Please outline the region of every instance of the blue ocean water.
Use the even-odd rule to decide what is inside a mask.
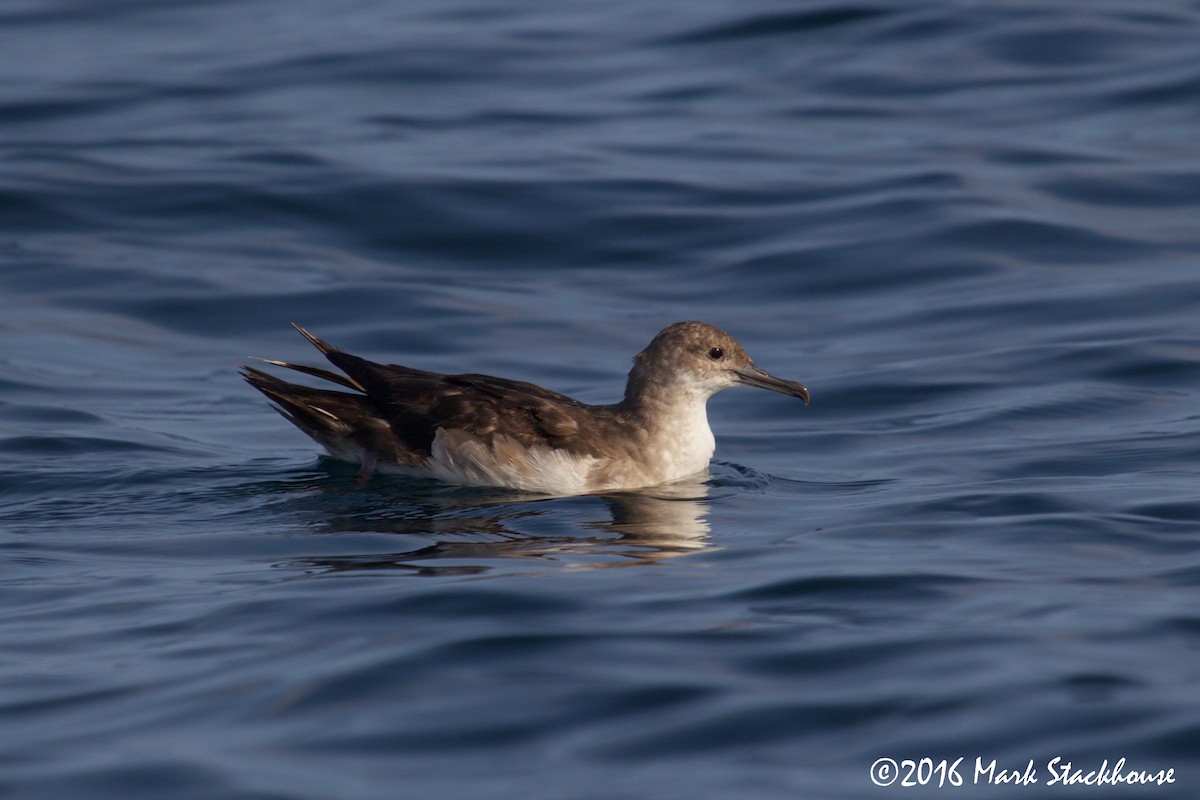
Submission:
[[[1200,784],[1200,328],[1200,5],[1195,2],[610,2],[587,4],[475,1],[6,0],[0,14],[0,793],[11,798],[809,798],[1078,796],[1192,798]],[[708,481],[607,497],[539,499],[384,476],[355,489],[354,468],[324,458],[236,375],[249,355],[316,363],[291,321],[366,357],[448,372],[483,372],[534,381],[592,403],[618,400],[630,357],[669,321],[705,319],[736,334],[762,367],[810,386],[812,405],[764,392],[724,392],[709,403],[719,448]],[[1054,758],[1086,773],[1125,758],[1124,773],[1174,770],[1172,784],[1097,789],[1052,783]],[[960,763],[964,786],[902,788],[903,760]],[[987,782],[1033,761],[1037,787]],[[888,788],[872,783],[872,764],[890,757],[902,773]]]

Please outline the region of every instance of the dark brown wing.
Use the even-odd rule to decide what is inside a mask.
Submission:
[[[275,361],[267,362],[361,390],[362,394],[313,389],[288,383],[247,367],[247,380],[270,397],[293,423],[327,447],[333,436],[340,436],[401,463],[418,463],[431,454],[434,437],[440,428],[464,430],[489,446],[499,431],[525,445],[559,448],[583,455],[605,456],[615,438],[610,434],[623,423],[611,406],[589,406],[534,384],[477,374],[445,375],[398,365],[381,365],[344,352],[295,326],[332,364],[342,370],[348,378],[321,369]]]
[[[596,456],[598,452],[579,436],[581,418],[605,415],[603,410],[587,406],[572,399],[530,383],[477,374],[441,375],[395,365],[381,365],[335,350],[325,355],[358,384],[396,433],[408,446],[428,454],[438,428],[462,429],[488,445],[499,431],[526,446],[542,445]]]

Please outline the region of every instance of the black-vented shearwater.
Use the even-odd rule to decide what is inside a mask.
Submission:
[[[588,405],[531,383],[475,374],[445,375],[402,366],[378,364],[341,351],[294,325],[343,375],[319,368],[266,359],[266,363],[316,376],[352,391],[334,391],[293,384],[247,366],[242,370],[247,381],[269,398],[287,419],[337,458],[362,465],[362,478],[377,467],[430,475],[450,483],[500,487],[556,495],[643,488],[688,477],[706,469],[716,445],[705,413],[707,399],[718,391],[740,385],[761,387],[809,401],[809,391],[801,384],[776,378],[757,367],[734,337],[711,325],[693,321],[666,326],[633,360],[623,400],[612,405]]]

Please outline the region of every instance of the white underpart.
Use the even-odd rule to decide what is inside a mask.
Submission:
[[[427,467],[434,476],[444,481],[461,484],[499,486],[525,491],[567,495],[584,493],[596,489],[589,482],[590,472],[597,459],[543,446],[525,447],[510,437],[498,433],[489,446],[462,430],[439,429],[434,438]]]

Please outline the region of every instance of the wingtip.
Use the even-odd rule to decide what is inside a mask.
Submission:
[[[293,370],[310,375],[365,393],[364,387],[358,382],[351,378],[326,370],[305,365],[299,365],[279,360],[249,356],[250,359],[274,366]],[[281,380],[249,365],[242,365],[241,371],[246,380],[256,386],[268,380],[282,382]]]
[[[266,386],[280,382],[280,380],[269,374],[248,365],[241,365],[239,372],[242,378],[253,386],[261,390]]]
[[[310,333],[305,328],[294,322],[290,324],[316,348],[325,354],[338,351],[336,348]]]

